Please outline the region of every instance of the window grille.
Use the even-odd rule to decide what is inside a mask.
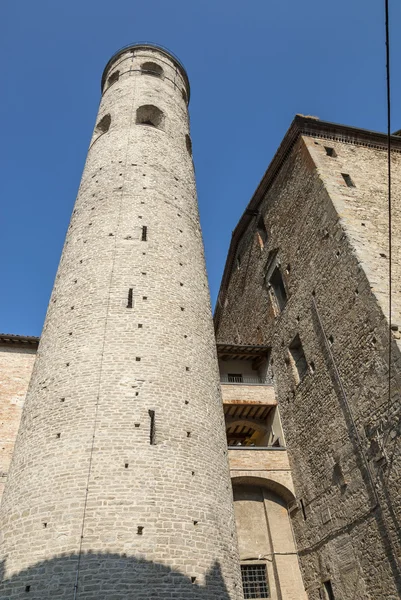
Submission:
[[[245,600],[248,599],[259,599],[270,598],[269,588],[267,579],[266,564],[243,564],[241,567],[242,581]]]

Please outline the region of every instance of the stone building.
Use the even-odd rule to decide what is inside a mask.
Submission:
[[[97,600],[138,599],[233,600],[245,598],[281,600],[394,600],[401,596],[400,557],[400,338],[400,274],[399,206],[401,138],[392,136],[393,194],[393,306],[389,323],[386,136],[297,115],[234,231],[215,312],[214,339],[197,208],[188,120],[189,82],[181,63],[169,51],[150,45],[133,45],[115,54],[104,70],[100,109],[54,287],[22,417],[21,409],[39,339],[0,335],[0,398],[1,478],[7,481],[0,512],[1,567],[0,598]]]
[[[266,370],[274,380],[275,399],[279,407],[284,436],[275,424],[269,441],[250,423],[245,422],[233,444],[245,436],[248,449],[238,451],[250,471],[259,471],[261,461],[269,469],[275,469],[272,449],[256,452],[257,448],[278,440],[287,448],[297,502],[288,503],[308,599],[395,599],[401,597],[400,559],[401,555],[400,434],[400,389],[401,263],[400,242],[401,138],[392,135],[393,209],[393,306],[390,332],[388,270],[387,136],[297,115],[233,233],[215,314],[216,338],[219,346],[234,344],[240,357],[242,348],[265,348],[266,364],[261,374],[261,362],[254,361],[252,376],[263,377]],[[260,510],[256,495],[273,488],[272,483],[262,484],[258,472],[250,474],[247,492],[242,486],[238,495],[240,517],[239,530],[241,560],[246,559],[252,545],[254,556],[260,544],[256,536],[242,545],[242,502],[246,496],[248,522]],[[227,362],[232,380],[242,381],[252,373],[249,369]],[[237,450],[231,450],[229,434],[229,452],[236,468]],[[391,362],[389,366],[389,341],[391,334]]]

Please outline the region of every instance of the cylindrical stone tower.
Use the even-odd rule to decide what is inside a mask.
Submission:
[[[102,81],[102,100],[47,315],[1,508],[3,579],[0,598],[50,600],[180,599],[240,600],[242,596],[213,329],[194,178],[188,115],[189,83],[183,66],[170,52],[150,44],[135,44],[116,53],[106,66]]]

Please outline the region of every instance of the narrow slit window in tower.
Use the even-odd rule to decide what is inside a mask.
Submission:
[[[186,146],[188,153],[192,158],[192,142],[190,137],[187,133],[185,137]]]
[[[147,241],[147,226],[143,226],[142,228],[142,232],[141,241]]]
[[[155,411],[153,410],[149,410],[148,412],[150,419],[150,445],[154,445],[156,444],[155,439]]]
[[[133,306],[133,288],[129,288],[128,292],[127,307],[128,308],[132,308]]]

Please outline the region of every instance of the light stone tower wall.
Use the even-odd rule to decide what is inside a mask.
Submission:
[[[1,508],[2,561],[5,572],[0,597],[85,600],[169,598],[216,600],[240,600],[242,596],[213,329],[190,145],[187,103],[190,89],[184,69],[170,53],[150,45],[134,45],[116,54],[106,66],[101,104],[46,319]]]

